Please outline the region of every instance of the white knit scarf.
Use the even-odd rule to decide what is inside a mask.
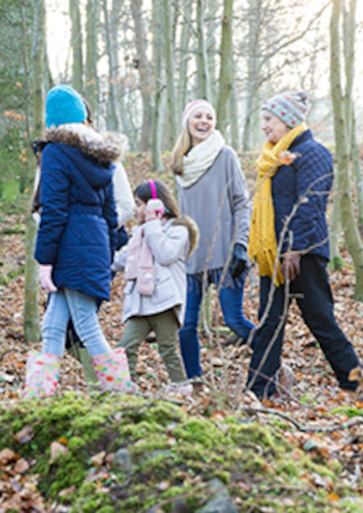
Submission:
[[[214,130],[209,137],[192,148],[187,155],[184,156],[183,161],[183,174],[177,176],[177,181],[183,188],[187,188],[194,184],[211,166],[225,144],[225,141],[222,135],[218,130]]]

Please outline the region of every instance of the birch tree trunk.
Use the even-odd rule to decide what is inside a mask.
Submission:
[[[222,34],[220,52],[221,59],[220,61],[219,90],[217,106],[217,120],[218,126],[222,133],[225,133],[229,121],[228,118],[228,107],[232,85],[232,32],[233,10],[233,0],[224,0],[224,6],[222,24]]]
[[[86,46],[85,83],[85,96],[91,107],[95,118],[97,119],[98,115],[99,95],[99,81],[97,69],[98,53],[97,43],[98,39],[99,13],[99,4],[98,0],[88,0],[86,8]]]
[[[37,229],[36,224],[30,212],[26,217],[25,249],[26,253],[25,262],[25,271],[24,304],[23,317],[24,337],[27,342],[36,342],[41,340],[41,333],[39,319],[38,300],[38,265],[34,258],[34,254]],[[36,0],[34,4],[34,27],[32,51],[33,77],[32,85],[34,104],[34,135],[39,136],[44,126],[44,101],[45,61],[45,5],[44,0]]]
[[[197,0],[197,38],[198,44],[197,65],[198,87],[198,97],[211,101],[211,97],[209,75],[207,56],[205,39],[204,32],[204,0]]]
[[[331,76],[330,76],[334,118],[335,144],[338,171],[337,176],[338,193],[340,196],[341,218],[342,226],[348,250],[352,257],[354,263],[356,275],[355,295],[355,299],[363,301],[363,246],[354,216],[351,193],[351,186],[349,164],[349,146],[347,138],[347,128],[343,106],[344,104],[341,82],[340,47],[340,37],[339,24],[342,4],[342,0],[333,0],[333,5],[330,28],[330,68]]]
[[[152,158],[153,168],[160,173],[164,168],[161,158],[160,123],[161,97],[164,87],[162,81],[162,38],[163,28],[162,5],[161,0],[153,0],[153,27],[154,71],[154,83],[155,95],[152,132]]]
[[[71,26],[71,43],[73,59],[72,68],[72,85],[79,93],[83,94],[83,65],[82,42],[82,34],[80,10],[80,0],[70,0],[69,6],[70,10]]]
[[[165,59],[167,90],[168,117],[169,121],[169,146],[172,147],[176,141],[177,133],[176,101],[174,78],[174,54],[173,56],[174,45],[171,28],[171,9],[169,0],[163,0],[163,7],[164,21],[163,25],[164,31]]]
[[[132,14],[135,28],[135,41],[137,52],[138,69],[140,82],[140,90],[142,98],[143,112],[143,116],[140,146],[141,151],[147,151],[150,146],[150,133],[152,122],[153,113],[152,108],[152,99],[151,95],[152,85],[151,67],[146,53],[147,37],[142,14],[143,2],[142,0],[132,0],[131,5]]]

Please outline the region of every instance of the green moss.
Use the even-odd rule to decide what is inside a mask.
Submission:
[[[2,447],[10,447],[23,457],[35,458],[37,462],[31,471],[42,475],[38,488],[51,501],[59,501],[58,492],[75,485],[75,492],[60,500],[72,505],[71,513],[111,512],[132,513],[141,512],[163,500],[187,495],[187,501],[192,511],[198,510],[200,499],[207,497],[208,483],[214,477],[229,485],[236,479],[255,483],[256,490],[247,493],[238,486],[229,489],[232,496],[240,498],[240,511],[247,511],[253,505],[256,511],[268,506],[278,513],[331,512],[327,491],[312,487],[311,480],[299,477],[316,473],[335,482],[341,469],[339,464],[314,461],[309,453],[302,452],[298,461],[291,457],[293,447],[278,432],[279,427],[275,424],[271,427],[248,421],[248,417],[228,417],[224,422],[226,429],[212,419],[189,416],[178,407],[162,401],[148,400],[138,397],[103,394],[93,397],[68,392],[62,396],[38,401],[21,401],[12,407],[0,406],[0,438]],[[127,480],[121,471],[101,486],[111,486],[109,493],[100,493],[96,483],[85,480],[91,470],[90,457],[100,451],[115,452],[120,446],[130,452],[134,468]],[[50,443],[61,437],[67,439],[69,452],[50,465]],[[293,495],[295,504],[291,509],[280,506],[276,490],[293,486],[299,490]],[[16,442],[12,435],[27,425],[34,426],[34,438],[23,445]],[[339,496],[354,494],[346,484],[340,483]],[[159,487],[162,480],[170,485],[162,492]],[[352,505],[344,507],[347,512],[355,512]],[[164,511],[171,511],[172,506],[170,502]],[[264,486],[271,492],[261,493]]]

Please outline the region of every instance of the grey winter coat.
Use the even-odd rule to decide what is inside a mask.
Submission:
[[[199,247],[187,261],[186,266],[187,274],[195,274],[203,272],[207,262],[207,270],[213,270],[223,268],[227,260],[229,250],[233,240],[236,226],[236,236],[234,241],[247,247],[250,226],[251,208],[249,197],[242,170],[237,156],[234,150],[228,146],[224,146],[211,166],[198,181],[188,188],[184,188],[178,185],[178,194],[181,213],[190,216],[196,223],[200,233],[200,240]],[[212,242],[216,234],[215,244]]]
[[[167,220],[163,225],[160,220],[155,220],[144,223],[144,233],[154,258],[155,272],[155,288],[152,296],[146,296],[140,295],[135,284],[136,280],[128,280],[124,292],[125,296],[122,323],[130,318],[136,316],[149,316],[173,309],[181,327],[184,321],[186,301],[186,283],[185,260],[195,248],[198,242],[198,230],[194,222],[188,217]],[[124,269],[127,259],[128,245],[117,252],[112,267],[115,272]]]

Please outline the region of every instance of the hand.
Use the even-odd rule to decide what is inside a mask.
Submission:
[[[145,222],[146,222],[158,219],[160,220],[162,218],[162,214],[160,213],[156,213],[155,210],[148,205],[147,204],[144,211],[145,213],[145,217],[144,215]]]
[[[57,292],[58,290],[56,286],[54,284],[52,278],[52,274],[53,266],[51,265],[40,265],[39,268],[39,280],[42,288],[46,290],[48,292]]]
[[[247,266],[248,259],[247,252],[246,248],[240,243],[236,243],[234,247],[233,254],[231,262],[230,267],[232,278],[238,278],[245,270]]]
[[[282,264],[281,271],[285,279],[289,281],[294,281],[300,273],[300,254],[296,252],[292,251],[288,251],[284,256]]]

